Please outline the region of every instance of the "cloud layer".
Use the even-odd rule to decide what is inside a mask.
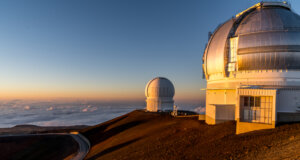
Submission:
[[[97,103],[79,102],[46,102],[33,101],[13,100],[8,101],[0,101],[0,128],[12,127],[16,125],[25,124],[30,124],[44,126],[58,126],[81,125],[94,125],[111,119],[137,109],[143,109],[146,107],[143,105],[138,105],[118,104],[110,105]],[[180,106],[180,109],[195,111],[200,113],[204,110],[202,107],[186,106]]]

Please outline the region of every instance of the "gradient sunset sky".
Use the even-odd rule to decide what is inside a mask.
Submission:
[[[105,100],[144,100],[144,88],[149,80],[158,76],[168,77],[174,84],[176,92],[175,100],[184,101],[201,101],[205,95],[201,90],[206,84],[202,76],[201,60],[205,45],[208,40],[208,32],[213,30],[220,24],[236,14],[261,1],[253,0],[79,0],[40,0],[12,1],[0,1],[0,36],[0,98],[30,98],[35,99],[46,98],[75,98]],[[296,13],[300,14],[300,1],[290,0],[293,9]]]

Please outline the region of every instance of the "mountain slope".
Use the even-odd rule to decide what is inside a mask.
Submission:
[[[266,130],[248,133],[240,135],[235,135],[235,122],[229,122],[213,126],[206,125],[205,122],[190,118],[175,118],[165,114],[153,113],[147,113],[143,111],[134,111],[125,115],[95,126],[89,127],[81,131],[90,141],[92,146],[90,152],[85,159],[105,159],[109,160],[114,159],[187,159],[257,159],[257,157],[267,159],[300,158],[300,145],[296,145],[300,143],[300,124],[283,125],[273,130]]]

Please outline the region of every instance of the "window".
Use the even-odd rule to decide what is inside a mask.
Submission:
[[[234,38],[230,38],[230,49],[229,62],[236,62],[237,58],[238,41],[238,37],[232,37]]]
[[[260,107],[261,105],[261,97],[255,96],[242,96],[241,99],[243,99],[243,106],[246,107]]]
[[[249,97],[243,97],[244,99],[243,98],[244,102],[244,106],[249,106]]]
[[[229,73],[231,71],[235,71],[236,69],[236,64],[234,63],[228,63],[228,67],[227,65],[228,69]]]
[[[250,98],[250,106],[253,107],[254,107],[254,97],[252,95]]]
[[[261,97],[255,97],[255,107],[260,107],[261,105]]]
[[[238,37],[232,37],[234,38],[230,38],[230,42],[229,57],[228,56],[229,60],[229,63],[227,65],[227,69],[230,73],[231,72],[236,70],[236,64],[235,64],[237,60],[237,56],[238,44]]]
[[[241,119],[242,120],[246,122],[253,122],[271,124],[272,122],[272,113],[273,97],[271,96],[242,96],[240,97],[241,103]]]

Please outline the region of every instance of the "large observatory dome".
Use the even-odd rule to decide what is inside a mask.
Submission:
[[[146,97],[173,97],[175,93],[175,90],[173,85],[171,81],[166,78],[162,77],[157,77],[149,81],[147,85],[146,84],[145,93]]]
[[[203,56],[203,69],[207,80],[214,80],[228,78],[232,77],[237,78],[249,78],[244,75],[240,77],[236,74],[244,72],[250,73],[254,71],[259,72],[269,71],[276,72],[298,71],[300,68],[300,16],[295,13],[291,10],[290,5],[285,2],[261,2],[238,14],[218,27],[211,36],[208,43]]]
[[[300,121],[300,59],[300,16],[292,11],[289,3],[284,2],[261,2],[243,11],[219,26],[212,34],[209,34],[209,40],[203,56],[203,69],[205,77],[207,81],[206,92],[206,114],[205,121],[209,124],[215,124],[233,120],[237,120],[237,126],[236,133],[242,133],[254,130],[273,128],[280,122],[289,122]]]

